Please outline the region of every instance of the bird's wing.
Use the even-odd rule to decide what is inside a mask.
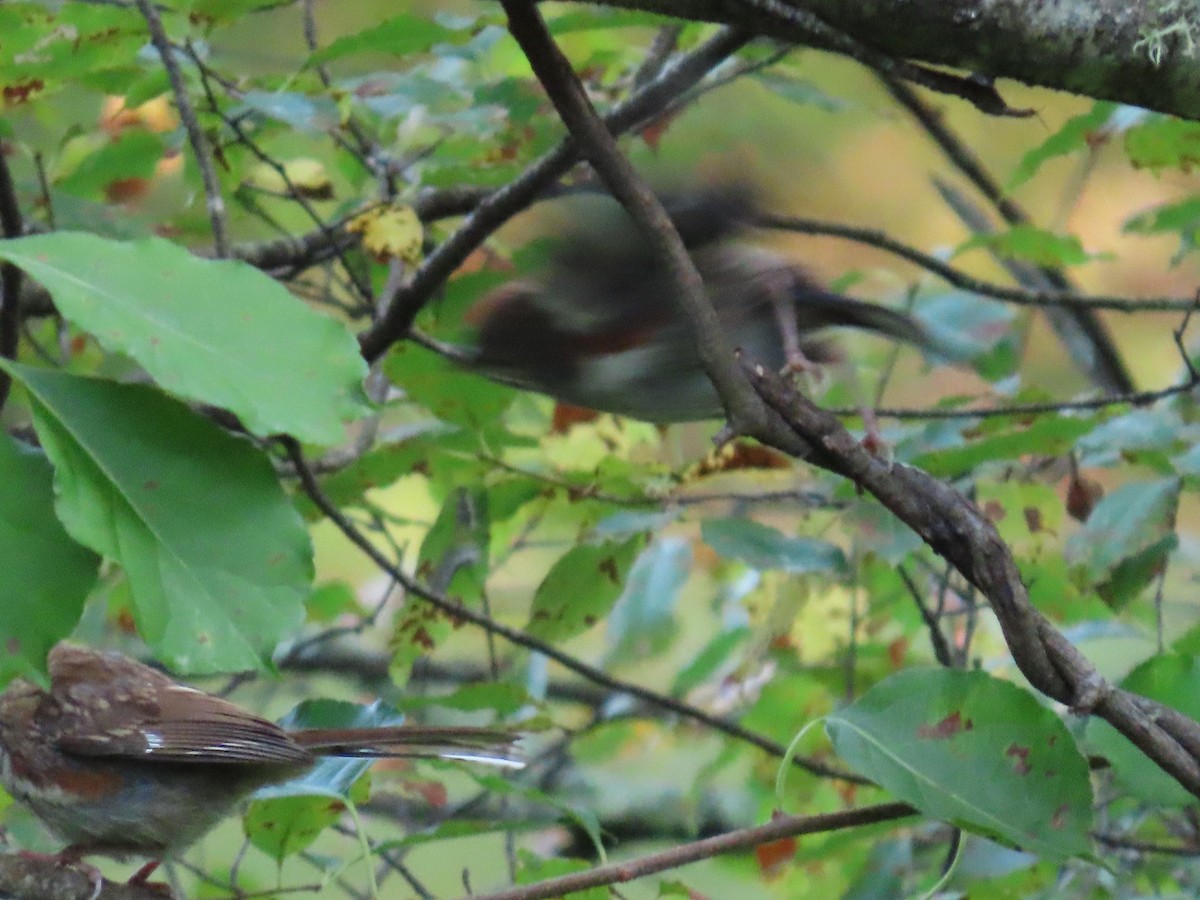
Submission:
[[[48,710],[59,750],[78,755],[170,762],[249,762],[295,764],[311,762],[311,755],[292,740],[282,728],[225,700],[179,684],[157,670],[118,654],[106,653],[62,643],[52,651],[49,660],[52,701]]]

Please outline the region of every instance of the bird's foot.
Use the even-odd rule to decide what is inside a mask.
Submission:
[[[864,425],[865,433],[860,443],[862,447],[875,456],[890,460],[892,449],[882,435],[877,417],[873,409],[863,406],[861,410]]]

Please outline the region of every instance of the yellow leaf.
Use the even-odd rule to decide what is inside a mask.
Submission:
[[[397,258],[415,266],[420,261],[423,236],[423,227],[413,207],[401,204],[393,204],[387,206],[375,207],[355,217],[346,226],[348,231],[363,234],[363,247],[380,260]]]
[[[281,195],[296,196],[318,200],[329,200],[334,196],[333,186],[323,163],[311,158],[300,158],[284,163],[282,175],[276,167],[262,162],[252,170],[247,179],[249,185],[264,191]]]

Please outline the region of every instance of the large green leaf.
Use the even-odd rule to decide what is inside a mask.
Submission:
[[[1125,150],[1133,166],[1156,171],[1165,168],[1176,168],[1187,171],[1200,161],[1200,125],[1194,122],[1163,115],[1155,115],[1125,134]]]
[[[343,325],[307,307],[274,280],[243,262],[202,260],[169,241],[155,238],[119,243],[83,233],[57,233],[0,242],[0,257],[16,264],[49,289],[61,314],[97,338],[106,349],[130,355],[161,385],[184,396],[232,411],[255,434],[287,433],[314,443],[337,443],[344,435],[343,422],[365,411],[361,382],[367,370],[353,337]]]
[[[12,675],[44,670],[45,656],[52,645],[72,631],[82,611],[84,600],[97,575],[100,557],[71,539],[54,513],[51,465],[42,452],[21,446],[0,432],[0,573],[0,633],[4,639],[5,654],[0,655],[0,683]]]
[[[449,27],[424,16],[407,13],[403,13],[357,33],[340,37],[328,46],[312,54],[309,64],[319,64],[348,55],[367,52],[381,53],[405,57],[430,50],[437,43],[463,43],[471,36],[469,31]]]
[[[1192,195],[1182,200],[1169,202],[1145,209],[1129,218],[1122,227],[1125,232],[1139,234],[1176,233],[1180,239],[1180,244],[1171,261],[1173,265],[1177,263],[1188,253],[1200,247],[1200,197]]]
[[[8,363],[1,363],[30,393],[36,430],[55,469],[58,515],[73,538],[123,565],[130,584],[138,630],[159,656],[181,672],[232,671],[258,667],[279,640],[299,627],[313,572],[311,544],[298,514],[284,494],[266,457],[244,440],[235,438],[153,387],[122,384]]]
[[[960,248],[960,252],[979,247],[985,247],[1006,258],[1027,261],[1037,265],[1052,266],[1064,266],[1082,264],[1100,256],[1085,251],[1079,238],[1074,235],[1061,235],[1029,225],[1015,225],[1007,231],[996,234],[980,234],[967,240]]]
[[[1087,763],[1061,720],[1021,688],[983,673],[940,669],[913,669],[894,675],[872,688],[851,706],[827,717],[827,730],[838,753],[858,771],[931,816],[1054,860],[1089,853],[1092,796]]]

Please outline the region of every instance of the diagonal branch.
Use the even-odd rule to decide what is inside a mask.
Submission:
[[[312,501],[346,537],[407,592],[432,606],[456,622],[467,622],[523,648],[541,654],[591,682],[614,692],[627,694],[656,707],[704,725],[718,732],[755,746],[773,756],[783,758],[787,751],[783,745],[738,724],[718,717],[690,704],[611,675],[523,631],[503,625],[432,590],[400,570],[332,503],[322,490],[306,460],[298,443],[285,436],[280,442],[290,458],[303,489]],[[837,778],[857,783],[868,783],[860,776],[850,774],[816,761],[796,757],[793,761],[799,767],[820,776]]]
[[[184,124],[204,185],[207,208],[212,227],[216,256],[222,258],[228,257],[228,241],[226,230],[224,201],[214,167],[208,142],[201,127],[169,39],[166,34],[156,5],[149,0],[136,0],[138,8],[146,22],[152,42],[159,55],[167,74],[181,119]]]
[[[1200,725],[1172,709],[1108,685],[1085,657],[1032,606],[1015,561],[990,520],[975,506],[949,486],[918,469],[877,458],[858,443],[831,413],[820,409],[773,374],[759,369],[752,374],[756,388],[794,431],[814,448],[810,462],[843,476],[878,499],[988,598],[1017,666],[1035,688],[1081,714],[1094,713],[1105,719],[1194,795],[1200,795]],[[774,443],[775,434],[758,435],[767,443]]]
[[[760,430],[768,413],[743,376],[704,287],[702,279],[659,199],[620,152],[612,135],[595,111],[574,71],[551,37],[533,0],[500,0],[508,18],[509,30],[518,42],[572,137],[606,186],[625,209],[663,267],[692,331],[700,359],[720,398],[734,430]]]
[[[462,227],[428,256],[409,282],[401,286],[390,299],[385,313],[374,325],[360,334],[359,341],[364,357],[370,362],[376,361],[395,341],[404,338],[421,309],[445,281],[492,232],[539,197],[579,160],[579,151],[573,140],[567,139],[531,165],[521,176],[480,201]],[[722,31],[673,63],[665,66],[657,78],[637,90],[605,116],[605,125],[615,133],[622,133],[655,116],[679,95],[697,83],[717,65],[752,39],[748,33],[730,29]]]
[[[853,810],[809,816],[777,816],[767,824],[675,846],[667,850],[637,859],[624,861],[501,891],[474,895],[474,900],[543,900],[593,888],[622,883],[727,853],[743,851],[771,842],[808,834],[823,833],[905,819],[918,814],[914,808],[905,803],[889,803]]]

